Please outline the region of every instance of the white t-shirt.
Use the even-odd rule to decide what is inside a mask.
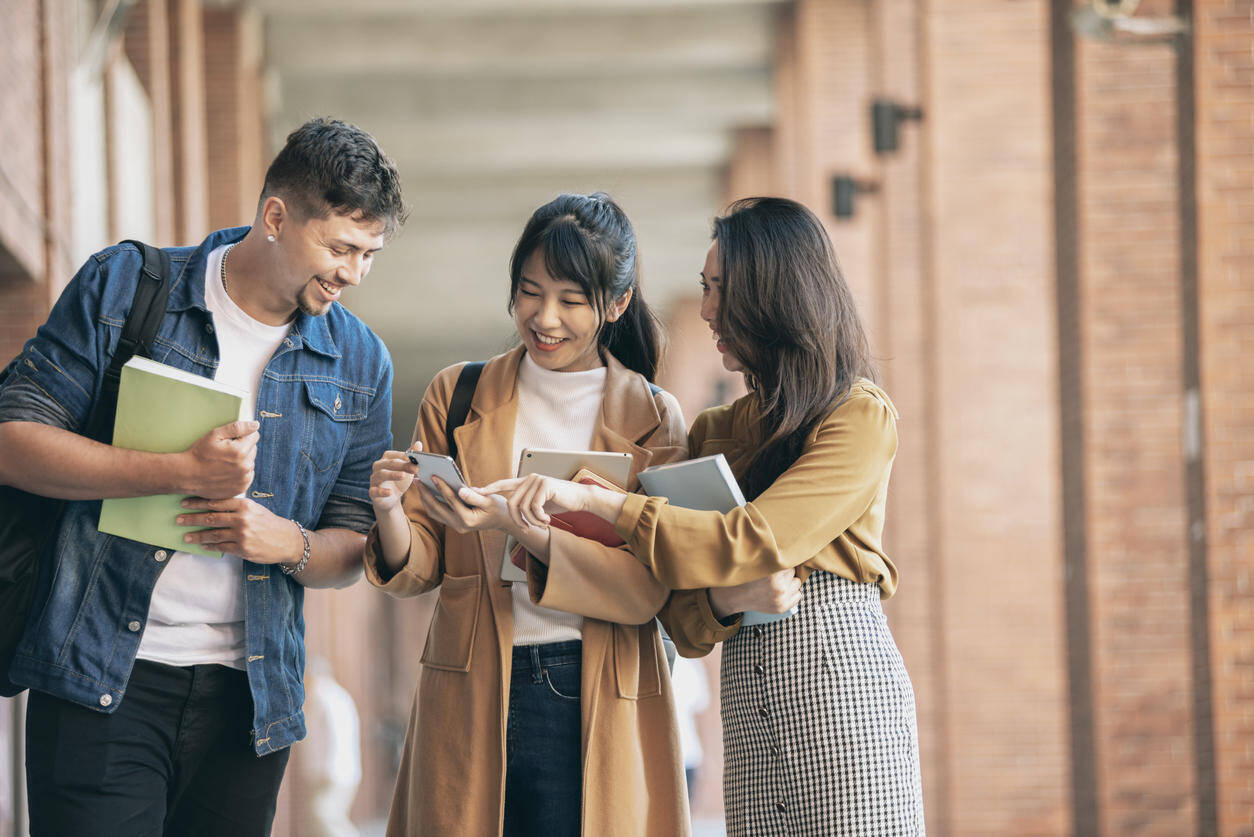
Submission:
[[[211,557],[175,551],[162,572],[155,587],[137,657],[171,665],[221,664],[245,670],[243,578],[242,558],[232,554]],[[219,351],[219,365],[213,379],[248,393],[244,415],[256,415],[256,396],[264,368],[290,330],[290,325],[270,326],[253,319],[230,299],[220,281],[224,245],[210,252],[206,263],[205,302],[212,315]]]
[[[590,449],[603,398],[606,376],[605,367],[579,372],[554,372],[538,366],[525,354],[520,367],[518,379],[518,409],[513,442],[513,460],[516,464],[525,448],[584,450]],[[577,615],[538,606],[531,601],[526,582],[515,582],[512,587],[515,645],[534,645],[581,639],[583,618]]]

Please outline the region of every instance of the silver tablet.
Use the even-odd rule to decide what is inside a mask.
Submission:
[[[562,450],[534,448],[525,448],[521,454],[517,476],[525,476],[533,473],[563,479],[569,479],[582,469],[586,468],[601,477],[626,489],[630,475],[633,458],[631,453]]]

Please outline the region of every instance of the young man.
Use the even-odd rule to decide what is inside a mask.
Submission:
[[[8,676],[31,689],[27,721],[27,770],[32,834],[268,834],[290,744],[303,737],[303,588],[351,585],[360,572],[364,534],[373,522],[368,491],[372,464],[390,445],[391,360],[381,340],[337,302],[345,289],[358,285],[405,212],[396,168],[367,133],[340,121],[314,120],[295,130],[269,168],[253,226],[214,232],[200,246],[168,249],[172,265],[168,305],[152,348],[152,359],[247,390],[254,419],[217,428],[180,454],[153,454],[117,448],[83,437],[133,297],[143,258],[133,245],[114,246],[92,256],[65,290],[0,389],[0,483],[68,501],[43,563],[36,600]],[[209,559],[98,533],[99,499],[166,493],[194,495],[179,523],[204,529],[185,538],[224,553]]]

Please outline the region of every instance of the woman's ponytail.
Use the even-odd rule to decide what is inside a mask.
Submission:
[[[661,358],[661,329],[657,318],[644,299],[638,281],[628,305],[616,322],[606,322],[602,328],[599,338],[600,345],[627,368],[639,373],[651,382],[655,381]]]

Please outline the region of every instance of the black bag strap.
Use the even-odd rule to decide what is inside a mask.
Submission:
[[[135,240],[126,240],[122,244],[131,243],[139,249],[143,257],[143,264],[136,286],[130,311],[122,330],[120,341],[105,373],[100,394],[95,407],[88,436],[107,443],[111,440],[122,367],[134,356],[150,357],[151,346],[165,313],[170,289],[170,259],[165,251]]]
[[[455,429],[463,424],[468,416],[472,400],[484,365],[483,361],[465,363],[460,372],[450,402],[445,428],[448,455],[456,460],[458,451],[454,435]]]

